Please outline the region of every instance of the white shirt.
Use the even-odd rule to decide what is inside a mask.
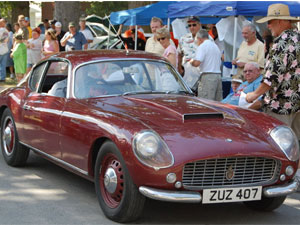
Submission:
[[[94,40],[94,38],[90,30],[86,28],[84,30],[80,30],[80,31],[85,37],[87,41],[90,40]],[[90,42],[88,45],[88,49],[90,49]],[[84,49],[84,46],[83,47]]]
[[[197,47],[195,59],[201,62],[200,67],[200,71],[203,72],[217,73],[221,73],[220,67],[221,65],[221,53],[218,47],[214,42],[214,41],[209,40],[205,40],[204,42]]]
[[[29,39],[28,42],[31,46],[32,43],[34,46],[33,48],[27,48],[27,63],[30,64],[35,64],[41,60],[42,54],[41,56],[42,44],[42,40],[38,38],[39,39],[35,39],[31,38],[33,39]]]
[[[4,55],[9,51],[8,46],[9,37],[9,33],[6,28],[2,28],[1,26],[0,31],[0,55]]]

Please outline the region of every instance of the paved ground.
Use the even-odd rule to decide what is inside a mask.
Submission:
[[[98,204],[95,193],[93,183],[71,173],[49,162],[35,154],[31,153],[27,165],[22,168],[14,168],[7,166],[3,159],[2,154],[0,154],[0,224],[7,224],[11,225],[24,224],[50,225],[55,224],[117,224],[107,219],[103,214]],[[135,223],[140,224],[246,224],[299,224],[300,218],[300,191],[289,196],[281,207],[277,210],[270,213],[266,213],[250,210],[241,203],[208,205],[194,204],[179,204],[155,201],[151,200],[147,201],[141,218]]]

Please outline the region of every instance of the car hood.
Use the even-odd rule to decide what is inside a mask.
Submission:
[[[153,129],[163,138],[173,153],[175,158],[186,159],[196,158],[200,156],[200,159],[219,156],[223,157],[235,155],[236,156],[254,155],[261,156],[270,155],[270,151],[273,151],[273,156],[283,157],[282,152],[278,152],[278,149],[271,139],[268,133],[276,124],[265,122],[269,119],[263,114],[241,109],[212,101],[200,99],[196,97],[180,95],[133,95],[114,98],[107,98],[104,102],[115,111],[127,117],[131,117],[135,121],[139,121],[145,125],[145,129]]]

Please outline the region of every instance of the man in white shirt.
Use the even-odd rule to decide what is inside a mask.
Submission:
[[[199,17],[194,16],[190,16],[187,20],[188,27],[190,32],[180,38],[179,43],[177,50],[178,54],[178,71],[182,76],[183,74],[183,78],[190,88],[193,88],[196,82],[198,81],[199,77],[199,71],[197,67],[190,66],[192,65],[188,63],[188,62],[195,57],[197,47],[196,33],[201,29],[201,25]]]
[[[195,58],[189,61],[192,66],[200,68],[201,75],[198,84],[198,97],[200,97],[213,100],[220,101],[222,100],[222,83],[220,66],[221,64],[221,53],[217,45],[213,41],[209,39],[208,31],[200,29],[196,35],[197,41],[199,46],[197,47],[196,54]]]
[[[86,49],[90,49],[90,43],[92,43],[94,39],[94,38],[91,32],[86,26],[86,22],[85,18],[80,18],[79,24],[80,28],[80,29],[79,33],[80,32],[84,35],[86,39],[88,44],[88,48]]]

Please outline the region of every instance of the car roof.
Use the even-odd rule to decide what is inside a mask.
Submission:
[[[130,50],[129,51],[123,50],[86,50],[84,51],[75,51],[61,52],[50,57],[48,58],[50,59],[57,58],[61,58],[66,59],[71,62],[73,66],[74,66],[91,61],[107,60],[114,59],[112,60],[123,59],[132,59],[153,60],[161,60],[166,61],[165,58],[161,57],[158,55],[142,51],[138,51]]]

